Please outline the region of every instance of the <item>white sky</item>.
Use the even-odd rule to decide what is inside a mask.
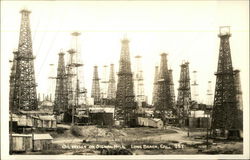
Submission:
[[[183,60],[188,60],[190,63],[190,77],[193,70],[198,70],[197,79],[199,86],[200,100],[205,101],[208,80],[212,80],[214,89],[215,78],[214,73],[217,69],[217,65],[219,49],[219,38],[217,37],[219,26],[224,25],[231,26],[231,30],[232,36],[230,40],[233,67],[241,70],[241,76],[244,107],[248,106],[249,92],[249,14],[248,1],[193,1],[159,1],[155,2],[151,1],[135,1],[131,2],[121,1],[117,2],[111,1],[96,1],[92,2],[84,1],[55,1],[51,2],[47,1],[36,2],[32,1],[1,1],[1,51],[2,79],[1,77],[2,85],[8,90],[9,67],[8,60],[12,59],[12,51],[18,47],[18,43],[21,15],[19,12],[24,7],[32,11],[30,17],[33,42],[33,53],[36,57],[35,64],[36,80],[38,93],[46,93],[48,90],[47,78],[49,70],[49,64],[53,63],[57,65],[59,51],[62,49],[65,51],[69,50],[71,37],[70,33],[77,30],[81,32],[81,42],[82,60],[85,64],[84,68],[85,84],[88,90],[90,96],[92,83],[93,65],[99,65],[99,78],[101,75],[101,69],[103,65],[115,64],[115,68],[117,73],[121,47],[120,41],[125,33],[130,40],[130,54],[133,66],[134,62],[134,56],[141,55],[145,79],[145,92],[149,98],[149,102],[151,102],[154,73],[154,67],[160,60],[160,53],[164,52],[168,53],[168,62],[173,70],[176,97],[180,72],[180,65]]]

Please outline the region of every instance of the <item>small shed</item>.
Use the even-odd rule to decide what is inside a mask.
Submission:
[[[32,151],[32,138],[32,134],[12,134],[12,143],[13,141],[12,150],[15,152],[21,152]],[[53,138],[49,135],[51,134],[34,134],[34,138],[33,140],[34,144],[34,148],[33,150],[36,151],[47,150],[51,148]]]
[[[32,137],[31,135],[23,134],[12,134],[12,151],[17,152],[22,152],[31,151],[32,149]]]
[[[155,118],[151,118],[153,119],[149,119],[149,126],[161,129],[162,127],[163,129],[163,121],[161,119]]]
[[[39,117],[33,116],[34,126],[38,128],[52,129],[56,129],[57,125],[56,120],[54,116],[49,116],[50,115],[46,116],[37,116]]]
[[[152,118],[138,117],[138,125],[143,126],[145,126],[157,128],[163,128],[163,121],[160,119],[156,118]]]
[[[93,124],[102,125],[106,126],[113,125],[114,117],[114,108],[108,107],[103,108],[97,107],[93,108],[89,108],[89,118],[91,123]]]
[[[47,150],[51,148],[53,138],[52,138],[50,134],[34,134],[34,151],[36,151]]]

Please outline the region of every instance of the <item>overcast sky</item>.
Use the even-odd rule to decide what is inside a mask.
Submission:
[[[53,63],[57,65],[58,58],[58,54],[61,49],[66,51],[70,48],[71,32],[78,31],[82,33],[80,38],[82,59],[84,63],[84,76],[85,84],[88,90],[90,96],[92,83],[93,65],[99,65],[99,76],[101,76],[101,67],[114,62],[117,73],[121,47],[120,41],[125,33],[130,41],[130,56],[134,66],[134,56],[138,55],[142,55],[142,67],[144,71],[145,81],[145,92],[151,102],[153,83],[155,65],[159,63],[160,57],[160,53],[164,52],[168,53],[168,61],[169,67],[173,69],[173,75],[175,87],[175,93],[177,97],[178,82],[180,74],[180,65],[183,60],[190,61],[190,73],[194,70],[198,71],[197,78],[199,88],[200,100],[205,101],[206,96],[207,84],[210,79],[213,83],[212,88],[214,91],[215,85],[215,78],[214,73],[217,69],[217,65],[219,49],[219,39],[217,35],[219,30],[219,26],[231,26],[231,30],[232,36],[230,40],[233,68],[241,70],[241,76],[244,107],[248,104],[249,90],[249,14],[248,1],[175,1],[159,1],[155,2],[145,1],[146,2],[138,1],[131,2],[121,1],[117,2],[111,1],[92,2],[82,1],[74,1],[70,2],[64,1],[42,1],[40,2],[28,1],[19,2],[1,1],[1,62],[2,76],[1,80],[4,89],[8,90],[9,66],[8,62],[12,57],[12,51],[18,47],[18,43],[21,15],[19,12],[22,8],[26,8],[32,11],[30,16],[33,44],[33,53],[36,57],[35,62],[35,69],[38,94],[48,92],[48,80],[49,64]]]

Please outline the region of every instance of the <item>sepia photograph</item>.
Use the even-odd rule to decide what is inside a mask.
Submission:
[[[16,159],[169,159],[249,159],[249,5],[249,1],[245,0],[178,1],[102,1],[32,0],[22,1],[1,0],[1,160]]]

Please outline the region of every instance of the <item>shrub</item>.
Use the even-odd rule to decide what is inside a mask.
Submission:
[[[80,128],[77,126],[72,126],[70,129],[72,135],[77,136],[82,136],[82,132],[81,128]]]

